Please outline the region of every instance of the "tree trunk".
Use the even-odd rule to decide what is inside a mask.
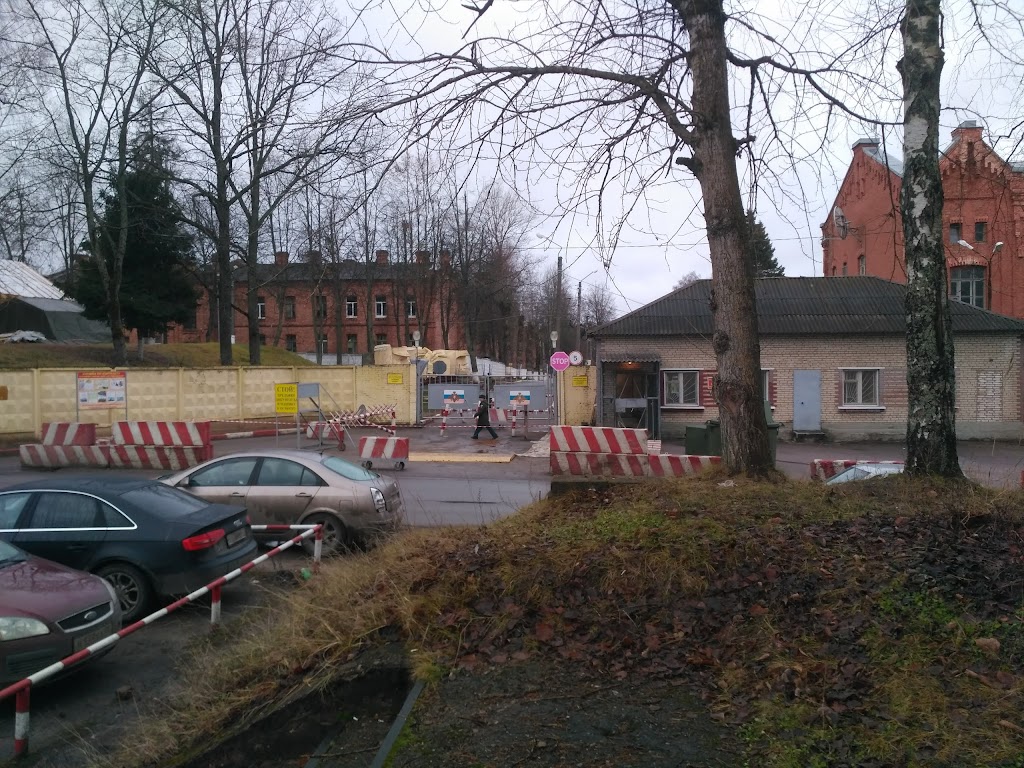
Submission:
[[[700,183],[713,273],[711,307],[713,322],[712,343],[718,367],[714,393],[719,406],[724,463],[730,472],[759,476],[773,471],[760,380],[760,355],[754,287],[752,250],[736,169],[737,144],[731,128],[725,30],[726,15],[721,0],[688,0],[679,5],[691,42],[690,63],[693,80],[693,159],[686,162]]]
[[[906,337],[908,404],[906,472],[917,474],[936,474],[951,477],[962,477],[956,447],[954,347],[947,291],[942,219],[943,195],[939,165],[938,133],[940,110],[940,79],[942,63],[940,0],[908,0],[901,28],[905,55],[898,65],[904,88],[904,167],[901,198],[907,273],[906,309],[907,325]]]

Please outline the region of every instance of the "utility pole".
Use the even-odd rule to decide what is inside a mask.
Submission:
[[[556,289],[554,326],[552,330],[560,333],[562,286],[562,278],[563,260],[560,255],[557,259],[557,270]],[[552,352],[556,351],[557,347],[553,344]]]
[[[582,313],[581,309],[582,305],[582,280],[578,284],[576,323],[577,331],[576,345],[575,350],[581,350],[582,338],[582,332],[581,321]]]

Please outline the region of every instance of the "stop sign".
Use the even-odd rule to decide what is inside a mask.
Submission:
[[[560,372],[566,370],[570,365],[570,359],[568,354],[562,351],[555,351],[550,358],[550,364],[554,370]]]

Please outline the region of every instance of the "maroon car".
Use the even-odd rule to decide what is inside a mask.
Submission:
[[[29,554],[0,539],[0,687],[19,680],[117,631],[121,626],[121,608],[113,588],[102,578],[66,567]]]

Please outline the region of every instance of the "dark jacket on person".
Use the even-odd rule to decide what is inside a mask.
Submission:
[[[478,406],[475,416],[476,416],[477,426],[482,427],[490,426],[489,415],[489,409],[488,405],[485,401],[481,401]]]

